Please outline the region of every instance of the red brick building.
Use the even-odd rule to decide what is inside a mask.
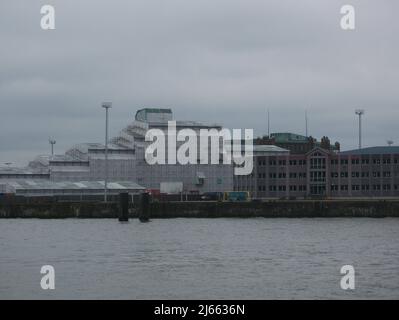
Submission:
[[[399,147],[391,146],[363,148],[364,149],[337,152],[316,147],[304,154],[292,154],[289,150],[270,145],[268,150],[262,150],[261,146],[254,145],[254,168],[252,174],[248,176],[234,176],[234,188],[238,191],[250,191],[253,198],[297,198],[320,197],[399,197]]]

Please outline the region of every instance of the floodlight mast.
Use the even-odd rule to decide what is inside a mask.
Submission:
[[[56,144],[56,140],[52,138],[49,138],[49,143],[51,146],[51,156],[54,156],[54,145]]]
[[[365,112],[364,109],[356,109],[355,112],[356,116],[357,114],[359,118],[359,149],[361,149],[362,145],[362,128],[361,124],[362,124],[361,122],[362,116]]]
[[[104,108],[106,112],[105,132],[105,170],[104,189],[104,202],[107,202],[107,192],[108,186],[107,188],[108,182],[108,110],[112,107],[112,103],[110,102],[103,102],[102,104],[102,108]]]

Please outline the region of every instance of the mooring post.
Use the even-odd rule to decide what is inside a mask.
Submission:
[[[128,221],[128,208],[129,198],[129,194],[125,192],[126,193],[120,193],[119,196],[119,221]]]
[[[140,209],[139,216],[139,220],[142,222],[147,222],[149,221],[150,207],[150,196],[148,192],[146,192],[141,194]]]

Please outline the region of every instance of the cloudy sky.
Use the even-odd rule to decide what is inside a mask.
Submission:
[[[110,121],[111,136],[133,119],[136,109],[144,107],[171,107],[177,119],[219,123],[231,128],[254,128],[259,135],[267,132],[267,108],[270,108],[271,132],[305,132],[304,110],[308,109],[310,134],[318,138],[327,134],[332,141],[340,141],[343,149],[355,148],[357,144],[357,122],[354,109],[365,108],[363,145],[385,145],[388,138],[399,144],[399,89],[398,85],[399,55],[399,2],[394,0],[327,0],[143,0],[139,1],[59,0],[0,0],[0,163],[26,164],[35,155],[49,153],[48,136],[57,138],[56,153],[62,153],[73,144],[83,142],[103,142],[104,112],[100,106],[102,100],[111,100],[113,104]],[[340,28],[340,7],[345,4],[354,5],[356,12],[356,30],[346,32]],[[56,29],[44,31],[40,26],[40,7],[45,4],[54,5],[56,14]]]

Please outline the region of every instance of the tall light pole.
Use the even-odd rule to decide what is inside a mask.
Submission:
[[[108,174],[108,109],[112,107],[112,103],[110,102],[103,102],[102,104],[102,108],[105,108],[106,112],[105,132],[105,170],[104,189],[104,202],[107,202],[107,194]]]
[[[365,111],[362,109],[356,109],[355,112],[356,116],[357,114],[359,118],[359,149],[361,149],[361,141],[362,143],[361,136],[361,118]]]
[[[54,153],[54,145],[56,144],[56,140],[51,138],[49,138],[49,142],[51,146],[51,154],[53,157]]]

